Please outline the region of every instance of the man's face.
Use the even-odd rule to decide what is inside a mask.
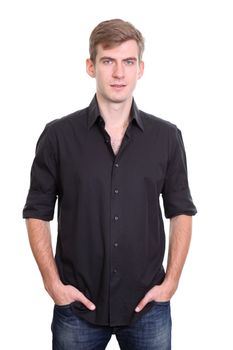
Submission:
[[[142,76],[144,67],[143,61],[139,62],[138,53],[138,47],[136,41],[132,40],[129,40],[115,47],[104,49],[100,43],[97,47],[97,55],[95,65],[89,58],[87,61],[87,71],[89,75],[96,78],[97,95],[109,102],[120,103],[124,102],[131,98],[138,79]]]

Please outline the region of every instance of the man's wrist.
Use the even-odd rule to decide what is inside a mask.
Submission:
[[[56,291],[58,291],[63,285],[59,277],[55,277],[57,278],[49,279],[44,279],[44,286],[49,295],[53,298],[54,295]]]
[[[168,291],[166,292],[172,296],[176,291],[178,287],[178,280],[170,278],[169,276],[166,276],[162,284],[163,284],[164,289]]]

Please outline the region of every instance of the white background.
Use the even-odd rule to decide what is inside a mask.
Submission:
[[[232,331],[233,297],[232,274],[232,210],[233,194],[232,185],[233,173],[231,165],[233,144],[231,123],[233,108],[232,98],[233,70],[232,35],[233,31],[231,1],[186,0],[168,1],[73,1],[27,0],[15,1],[1,1],[0,10],[1,59],[0,68],[0,128],[1,192],[0,204],[1,224],[0,283],[1,302],[0,325],[1,332],[0,349],[51,350],[51,336],[50,327],[53,303],[44,290],[40,276],[30,250],[24,223],[21,217],[29,184],[29,174],[37,139],[47,122],[87,106],[95,92],[95,83],[85,72],[85,60],[88,55],[88,40],[91,29],[102,20],[119,17],[130,21],[141,30],[146,39],[145,64],[145,75],[139,82],[135,94],[136,102],[141,109],[175,123],[182,131],[188,159],[190,185],[194,201],[198,209],[198,214],[194,220],[193,239],[190,252],[178,290],[172,301],[173,327],[173,350],[233,349]],[[113,337],[107,349],[119,349]],[[53,222],[54,241],[56,238],[56,226]]]

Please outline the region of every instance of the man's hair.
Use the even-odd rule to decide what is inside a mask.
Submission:
[[[93,30],[90,36],[89,43],[89,47],[90,59],[95,63],[97,52],[97,45],[100,44],[105,48],[111,48],[117,46],[126,41],[130,40],[134,40],[137,42],[139,54],[139,62],[142,58],[144,47],[144,39],[140,31],[135,28],[130,22],[124,21],[120,19],[113,19],[111,20],[104,21],[98,24]]]

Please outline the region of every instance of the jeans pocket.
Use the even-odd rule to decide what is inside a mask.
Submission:
[[[153,302],[157,305],[160,305],[162,306],[165,305],[163,306],[170,305],[170,300],[166,301],[155,301]]]
[[[54,307],[60,309],[70,308],[72,304],[73,303],[69,303],[69,304],[60,305],[56,304],[55,303]]]
[[[73,312],[72,307],[73,301],[72,303],[63,305],[59,305],[55,304],[54,307],[54,314],[66,317],[69,317],[73,315]]]

